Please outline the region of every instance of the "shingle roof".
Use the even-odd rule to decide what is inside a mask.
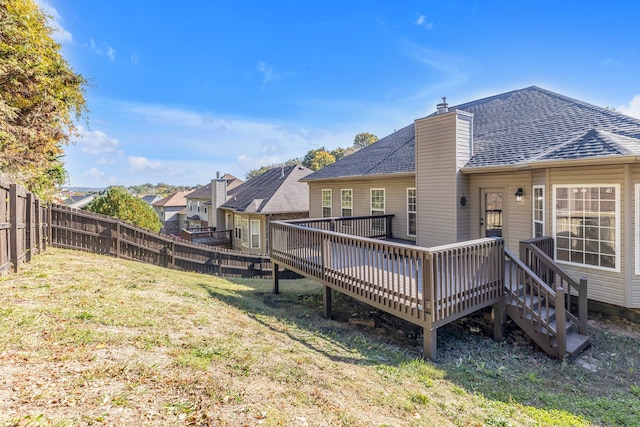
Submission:
[[[460,110],[473,113],[473,155],[464,168],[512,165],[554,160],[580,159],[629,154],[640,154],[640,120],[533,86],[526,88],[450,107],[449,110]],[[351,155],[308,176],[305,181],[353,176],[368,176],[395,173],[415,172],[415,152],[414,123]]]
[[[274,168],[258,176],[251,179],[228,191],[228,201],[220,207],[240,212],[251,213],[260,213],[305,212],[309,210],[308,185],[299,181],[313,171],[299,165],[289,165],[287,166]]]
[[[206,199],[210,200],[212,195],[211,190],[211,182],[189,193],[186,197],[190,199]],[[243,181],[229,174],[226,174],[219,179],[227,180],[227,191],[232,189],[243,183]]]
[[[152,206],[177,207],[182,206],[186,206],[186,200],[185,196],[192,191],[178,191],[164,198],[152,203]]]
[[[201,187],[195,190],[186,195],[187,200],[188,199],[211,199],[211,182],[208,183],[208,184]]]
[[[410,173],[415,171],[415,138],[414,125],[411,124],[344,158],[317,171],[306,177],[304,181],[316,179],[356,176],[403,173]]]

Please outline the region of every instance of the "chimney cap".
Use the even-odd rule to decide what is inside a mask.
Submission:
[[[439,114],[443,113],[448,112],[448,105],[446,101],[446,96],[443,96],[442,99],[442,103],[438,103],[436,107],[437,109],[437,113]]]

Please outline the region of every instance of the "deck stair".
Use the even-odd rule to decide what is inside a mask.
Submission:
[[[587,301],[586,278],[577,281],[572,278],[557,265],[545,251],[545,246],[538,243],[545,242],[546,237],[521,242],[519,259],[506,249],[505,275],[506,299],[505,297],[506,314],[544,351],[551,356],[561,359],[567,357],[571,358],[585,349],[590,343],[590,338],[586,335]]]

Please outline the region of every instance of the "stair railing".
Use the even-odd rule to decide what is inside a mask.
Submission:
[[[571,320],[578,328],[579,334],[586,334],[587,326],[587,279],[583,278],[576,280],[565,271],[553,260],[551,256],[553,252],[553,239],[550,237],[541,237],[543,238],[532,239],[520,242],[520,259],[537,275],[558,293],[559,289],[563,289],[565,296],[564,306],[566,310],[567,319]],[[549,239],[552,243],[549,247]]]
[[[566,354],[566,340],[564,300],[564,293],[562,288],[554,289],[548,285],[533,271],[505,247],[505,283],[507,287],[509,303],[516,308],[519,317],[529,322],[534,330],[550,348],[555,342],[560,358]],[[555,309],[555,325],[548,320]]]

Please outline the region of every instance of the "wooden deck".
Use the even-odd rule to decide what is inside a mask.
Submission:
[[[274,291],[278,292],[279,286],[277,270],[279,266],[317,280],[323,284],[325,315],[330,316],[331,308],[331,290],[336,290],[424,328],[424,356],[435,360],[437,356],[437,328],[459,318],[501,301],[504,287],[504,249],[502,240],[484,239],[431,248],[426,248],[334,232],[330,227],[309,227],[306,223],[292,222],[274,222],[271,226],[271,257],[274,267]],[[358,226],[353,228],[362,232],[367,226]]]

